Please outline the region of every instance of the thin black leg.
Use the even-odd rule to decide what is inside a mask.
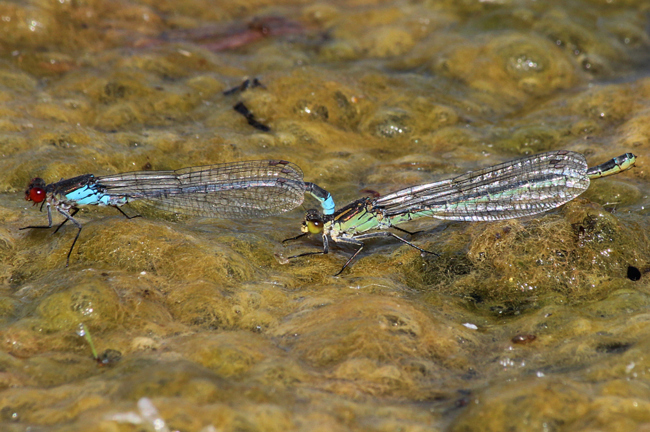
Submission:
[[[352,238],[337,238],[335,243],[341,243],[359,247],[334,276],[338,276],[351,264],[364,248],[365,244],[361,241],[376,238],[384,238],[389,237],[394,238],[418,250],[423,253],[431,254],[436,256],[440,256],[438,253],[425,250],[389,231],[377,232],[357,235]],[[314,252],[308,252],[289,257],[287,258],[290,259],[313,255],[328,254],[328,245],[327,236],[323,236],[324,247],[322,251]],[[285,241],[294,240],[307,234],[304,233],[296,237],[290,239],[286,239]],[[411,234],[410,232],[400,229],[398,230]]]
[[[296,240],[308,235],[310,233],[303,233],[301,234],[291,238],[289,238],[282,240],[283,245],[285,242],[292,241]]]
[[[66,218],[56,229],[53,233],[54,234],[56,234],[58,231],[69,219]],[[74,208],[72,213],[69,215],[72,217],[77,214],[77,213],[79,210],[78,208]]]
[[[66,263],[66,267],[70,266],[69,265],[69,262],[72,251],[78,239],[82,229],[82,225],[77,221],[73,217],[73,216],[66,211],[58,208],[57,210],[68,220],[75,224],[78,229],[78,231],[74,239],[69,251],[67,255]],[[76,215],[76,212],[72,213]]]
[[[425,250],[406,240],[389,231],[385,231],[381,232],[378,232],[358,235],[353,238],[356,240],[362,240],[374,238],[391,237],[396,239],[424,253],[428,253],[436,256],[440,256],[439,254],[434,252]]]
[[[303,253],[301,254],[289,257],[286,259],[290,259],[307,256],[314,255],[328,254],[329,250],[328,237],[325,235],[322,236],[323,245],[323,249],[322,251],[312,252]],[[305,233],[297,237],[302,237],[303,235],[307,235]],[[293,239],[289,239],[287,240],[291,240]]]
[[[396,234],[389,231],[383,231],[379,232],[366,234],[362,234],[354,236],[355,240],[364,240],[374,238],[387,237],[391,237],[396,239],[420,251],[421,252],[426,253],[437,256],[440,256],[440,254],[423,249],[415,245],[409,241],[401,237]]]
[[[306,256],[315,255],[328,254],[328,251],[324,250],[320,251],[312,252],[308,252],[300,254],[293,256],[288,257],[287,259],[292,259]]]
[[[395,226],[391,226],[391,228],[392,228],[399,231],[403,232],[412,236],[418,234],[422,232],[420,229],[420,231],[412,232],[406,230]]]
[[[62,215],[66,217],[66,220],[56,229],[58,230],[63,224],[69,220],[77,226],[78,231],[74,239],[69,251],[67,255],[66,263],[66,267],[68,267],[71,254],[76,243],[78,239],[82,229],[82,225],[72,217],[77,213],[78,209],[76,207],[73,213],[69,214],[65,211],[61,209],[57,209]],[[129,216],[118,206],[113,206],[128,219],[132,219],[134,218],[141,217],[141,215]]]
[[[361,240],[390,237],[394,238],[424,253],[427,253],[439,256],[437,253],[425,250],[419,247],[389,231],[382,231],[373,233],[363,234],[355,236],[351,239],[337,239],[337,242],[360,246],[355,252],[346,262],[338,273],[333,276],[337,276],[341,274],[359,254],[363,249],[365,245]]]
[[[358,248],[350,258],[346,262],[339,271],[332,276],[339,276],[350,264],[358,255],[362,251],[364,247],[364,243],[355,239],[337,239],[337,243],[343,243],[358,246]]]
[[[132,219],[134,218],[141,217],[141,215],[137,215],[131,216],[127,215],[121,208],[117,206],[112,206],[115,208],[121,213],[128,219]],[[55,234],[69,219],[66,218],[56,229],[53,234]],[[78,208],[74,208],[72,214],[71,212],[70,216],[73,217],[76,215],[79,210]]]
[[[48,225],[49,226],[26,226],[28,227],[19,228],[19,230],[30,229],[34,228],[35,229],[48,229],[52,227],[52,221],[51,208],[49,202],[47,205]]]
[[[141,217],[141,215],[137,214],[139,215],[130,216],[125,213],[119,206],[115,205],[111,207],[113,207],[119,211],[123,215],[128,219],[131,219]]]

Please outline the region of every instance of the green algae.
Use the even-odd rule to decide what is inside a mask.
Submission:
[[[487,226],[476,225],[469,233],[457,233],[458,248],[468,248],[466,257],[459,256],[453,249],[446,252],[441,260],[432,259],[426,260],[433,270],[424,269],[423,283],[434,286],[436,290],[472,298],[484,307],[494,307],[494,302],[516,309],[552,293],[560,293],[568,303],[598,298],[614,287],[632,285],[626,278],[627,269],[630,265],[646,268],[648,264],[645,250],[647,242],[645,225],[637,225],[630,221],[625,225],[621,224],[612,216],[594,205],[583,207],[578,200],[565,205],[565,218],[548,216],[524,225],[517,221],[494,223]],[[529,250],[535,250],[536,254],[530,255]],[[441,273],[446,276],[440,280]]]
[[[508,2],[433,1],[404,3],[361,1],[338,3],[243,1],[218,4],[205,0],[122,3],[97,1],[2,3],[0,85],[0,430],[85,431],[133,431],[148,427],[121,421],[118,414],[138,413],[137,400],[148,397],[171,430],[367,431],[636,430],[648,426],[648,274],[648,158],[650,154],[650,81],[644,74],[650,38],[646,32],[648,7],[644,1]],[[637,168],[614,178],[594,181],[584,196],[551,213],[520,220],[489,223],[420,222],[404,228],[420,232],[408,239],[442,256],[423,256],[409,246],[388,241],[369,242],[359,259],[340,278],[333,277],[353,251],[345,247],[287,262],[286,257],[323,247],[318,238],[281,244],[298,233],[304,207],[273,219],[232,221],[180,217],[136,205],[124,210],[144,217],[126,220],[112,209],[85,209],[77,215],[84,226],[67,269],[64,261],[77,229],[68,224],[58,231],[17,229],[46,222],[45,214],[23,201],[24,186],[37,175],[51,182],[89,172],[99,175],[136,170],[158,170],[250,159],[288,159],[301,165],[306,177],[332,192],[339,206],[362,196],[435,181],[524,155],[562,148],[583,152],[591,166],[628,151],[638,155]],[[98,351],[119,350],[123,358],[109,367],[98,365],[76,331],[80,322],[91,330]],[[255,131],[232,107],[242,101],[272,132]],[[264,85],[226,96],[222,92],[254,76]],[[631,266],[641,275],[637,281],[627,277]],[[318,205],[307,197],[304,208]]]

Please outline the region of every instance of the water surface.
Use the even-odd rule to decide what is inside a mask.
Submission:
[[[178,1],[38,0],[0,3],[0,282],[0,429],[8,431],[432,431],[641,431],[650,429],[650,212],[650,74],[650,5],[644,0],[504,1]],[[639,156],[635,170],[597,182],[581,197],[555,211],[526,219],[491,223],[421,222],[408,226],[415,244],[441,254],[436,258],[394,241],[375,241],[341,277],[333,277],[354,250],[334,247],[331,253],[287,261],[286,257],[323,247],[317,238],[284,244],[280,241],[298,234],[304,210],[318,204],[307,197],[304,207],[274,218],[232,221],[153,214],[137,207],[125,210],[145,216],[128,221],[113,209],[85,208],[78,216],[84,227],[67,269],[64,262],[76,231],[70,223],[58,232],[18,228],[46,223],[46,215],[22,199],[29,179],[38,175],[49,182],[86,173],[103,174],[145,169],[162,170],[240,160],[287,159],[301,166],[307,179],[331,191],[340,206],[369,193],[385,193],[410,185],[437,180],[523,156],[560,148],[582,152],[592,166],[629,151]],[[93,359],[87,340],[77,334],[81,323],[90,333],[104,366]],[[251,124],[232,107],[242,102],[268,131]],[[255,77],[263,84],[227,94],[223,92]]]

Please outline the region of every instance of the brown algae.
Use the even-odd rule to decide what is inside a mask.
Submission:
[[[4,47],[0,74],[0,429],[53,431],[212,430],[325,431],[500,431],[504,430],[613,431],[649,428],[650,288],[649,216],[650,104],[648,1],[457,2],[448,0],[417,2],[166,1],[143,4],[95,0],[0,4],[0,41]],[[372,242],[347,274],[333,278],[352,250],[336,247],[327,255],[287,261],[285,257],[320,248],[317,239],[282,244],[283,239],[298,235],[304,210],[318,205],[307,198],[303,208],[273,218],[235,221],[179,217],[126,206],[127,213],[144,217],[128,220],[110,208],[84,208],[77,216],[85,227],[66,270],[65,257],[76,231],[69,223],[60,230],[17,230],[46,222],[45,214],[22,199],[26,183],[37,175],[50,182],[86,173],[99,175],[138,170],[163,170],[241,160],[286,159],[299,164],[306,178],[331,191],[339,207],[366,194],[385,194],[409,185],[431,182],[526,155],[559,148],[582,152],[592,166],[629,151],[639,156],[636,168],[619,176],[595,181],[584,195],[557,210],[526,219],[487,223],[453,223],[424,220],[403,227],[419,233],[408,239],[441,257],[423,256],[411,247],[389,241]],[[121,359],[100,366],[78,331],[80,323],[91,333],[97,353],[121,352]],[[233,107],[242,102],[270,131],[255,129]],[[223,92],[255,77],[263,85],[228,94]]]

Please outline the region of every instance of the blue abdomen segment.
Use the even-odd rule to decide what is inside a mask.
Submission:
[[[331,215],[334,213],[335,209],[335,204],[331,194],[328,193],[326,199],[322,201],[321,202],[321,206],[323,210],[323,214],[326,215]]]
[[[69,192],[65,196],[66,200],[74,202],[78,205],[115,205],[111,201],[111,197],[103,192],[100,192],[89,186],[84,186]]]
[[[305,182],[305,192],[309,193],[320,202],[322,210],[324,215],[333,215],[335,210],[335,204],[333,199],[330,193],[321,187],[314,183],[309,182]]]

